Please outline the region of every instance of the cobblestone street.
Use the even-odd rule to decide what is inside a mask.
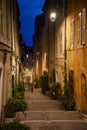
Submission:
[[[32,93],[26,86],[25,97],[26,98],[28,105],[28,109],[24,114],[20,112],[18,113],[17,114],[17,118],[19,118],[21,122],[30,126],[31,130],[87,130],[87,118],[82,115],[82,114],[76,111],[65,111],[63,107],[62,107],[60,102],[56,100],[52,100],[47,96],[42,94],[40,89],[34,89],[34,90]]]

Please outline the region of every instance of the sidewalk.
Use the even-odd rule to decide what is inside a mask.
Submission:
[[[26,100],[28,104],[28,110],[24,113],[26,114],[21,113],[21,112],[17,114],[17,118],[19,118],[21,122],[30,126],[31,128],[31,130],[87,130],[87,118],[86,118],[80,113],[76,111],[65,111],[63,107],[61,106],[61,102],[60,102],[56,100],[52,100],[47,96],[42,94],[40,89],[34,89],[34,91],[32,92],[27,89],[29,88],[26,88],[25,95]]]

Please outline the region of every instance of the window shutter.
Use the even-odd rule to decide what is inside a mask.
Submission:
[[[60,47],[59,45],[60,53],[62,53],[62,32],[60,32],[59,35],[59,41]]]
[[[75,27],[75,23],[74,18],[71,22],[71,36],[70,47],[73,48],[74,43],[74,39]]]
[[[81,20],[82,16],[82,13],[80,11],[78,18],[78,42],[80,46],[81,44],[81,30],[82,18]]]
[[[85,32],[86,20],[86,9],[85,7],[82,11],[82,45],[86,44],[85,43]]]
[[[55,53],[57,59],[58,56],[58,39],[55,44]]]

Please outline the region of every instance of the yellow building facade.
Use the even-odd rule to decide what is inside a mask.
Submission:
[[[78,110],[82,112],[87,112],[87,56],[86,58],[87,54],[87,1],[85,0],[67,0],[66,20],[66,43],[67,49],[66,47],[67,59],[66,63],[67,67],[67,77],[69,81],[71,78],[71,82],[73,82],[74,92],[74,96],[76,104],[76,110]]]

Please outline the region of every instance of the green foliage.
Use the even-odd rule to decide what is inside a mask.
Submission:
[[[73,91],[72,87],[67,86],[67,87],[64,88],[64,93],[62,97],[62,102],[64,106],[69,105],[74,105],[75,101],[74,103],[73,95]]]
[[[57,89],[61,89],[61,85],[58,81],[57,83],[56,81],[55,86]]]
[[[17,56],[16,52],[14,51],[12,54],[12,56],[16,58]]]
[[[21,82],[16,86],[15,87],[13,90],[14,92],[14,96],[13,94],[14,98],[21,99],[22,98],[23,100],[24,96],[24,91],[25,91],[23,82]]]
[[[49,79],[51,84],[54,84],[56,82],[55,71],[56,70],[53,70],[50,75],[50,78]]]
[[[24,97],[24,92],[19,92],[15,91],[14,94],[14,98],[21,99],[25,98]]]
[[[23,99],[15,99],[17,104],[15,110],[15,112],[21,111],[24,112],[27,108],[27,104],[25,100]]]
[[[33,86],[34,84],[34,88],[38,88],[39,86],[39,82],[37,77],[34,81]]]
[[[5,106],[4,107],[4,113],[6,118],[10,118],[14,117],[16,112],[20,111],[24,112],[27,108],[27,104],[24,99],[20,99],[10,98],[7,102]]]
[[[7,102],[4,107],[4,111],[5,117],[10,118],[14,117],[16,112],[22,111],[23,113],[27,108],[27,104],[25,100],[24,99],[24,91],[25,91],[23,82],[20,82],[14,89],[14,93],[13,97],[7,100]]]
[[[19,121],[12,121],[14,122],[7,123],[0,125],[0,130],[30,130],[30,127],[27,126],[18,122]]]
[[[39,82],[39,86],[41,87],[42,91],[43,94],[44,92],[44,95],[47,90],[48,92],[50,88],[48,82],[48,73],[45,71],[44,71],[42,76],[40,77]]]
[[[20,92],[25,91],[24,87],[24,83],[23,82],[19,82],[19,84],[17,86],[17,91]]]
[[[59,83],[54,83],[50,88],[50,97],[53,99],[57,99],[58,97],[58,89],[62,88],[61,87],[61,84]]]
[[[14,98],[10,99],[9,99],[4,107],[4,111],[5,117],[10,118],[14,117],[15,115],[15,111],[16,103],[14,99]]]

